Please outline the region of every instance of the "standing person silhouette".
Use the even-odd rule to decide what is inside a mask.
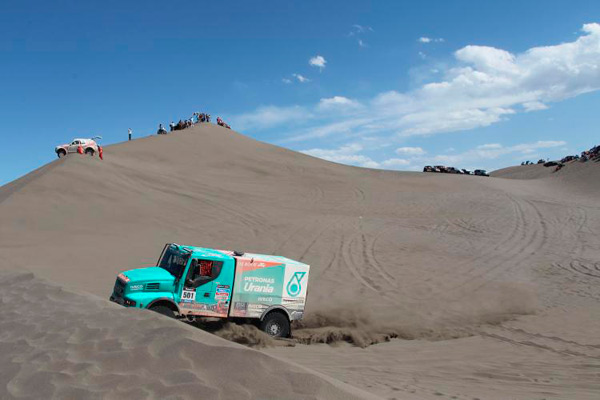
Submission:
[[[130,127],[128,130],[128,138],[130,142],[132,139],[132,130]]]

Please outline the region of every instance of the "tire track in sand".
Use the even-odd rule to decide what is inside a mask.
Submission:
[[[582,274],[587,276],[600,279],[600,263],[595,264],[587,265],[578,260],[574,260],[567,264],[569,265],[564,265],[564,263],[554,263],[553,266],[560,268],[570,273]]]
[[[587,345],[576,344],[566,345],[562,349],[554,347],[548,344],[540,343],[533,340],[540,339],[527,334],[520,334],[516,332],[513,332],[513,337],[506,336],[495,333],[479,332],[481,336],[486,337],[507,343],[516,346],[522,346],[542,351],[546,351],[565,356],[585,358],[585,359],[600,360],[600,353],[595,347],[591,348]],[[558,344],[555,339],[554,345]],[[591,350],[594,354],[589,354]],[[560,344],[564,344],[563,340]]]
[[[523,241],[514,250],[510,252],[508,257],[495,263],[489,268],[487,268],[481,273],[473,276],[458,287],[457,288],[463,287],[477,279],[482,280],[479,284],[473,288],[474,292],[499,276],[521,266],[537,252],[544,247],[545,247],[548,241],[547,227],[543,216],[534,202],[523,200],[523,204],[526,204],[530,209],[534,218],[528,221],[523,210],[523,206],[519,204],[524,222],[524,230]]]
[[[344,242],[342,246],[342,255],[344,262],[344,264],[347,268],[352,274],[362,285],[375,292],[381,292],[381,288],[378,286],[369,278],[364,277],[360,272],[360,268],[356,262],[355,262],[353,254],[357,254],[353,250],[353,245],[357,240],[360,236],[355,234],[350,240]]]
[[[379,261],[376,256],[376,246],[378,241],[389,228],[381,228],[379,232],[369,241],[367,243],[367,252],[368,256],[373,264],[376,265],[383,275],[396,282],[397,278],[390,273],[384,266],[384,264]]]
[[[514,217],[512,226],[510,230],[500,241],[480,249],[479,254],[455,265],[451,271],[441,274],[438,279],[428,285],[430,289],[428,295],[419,297],[419,300],[427,300],[442,295],[450,293],[481,275],[482,261],[486,260],[495,259],[505,256],[507,248],[513,251],[523,242],[525,228],[524,215],[521,204],[511,195],[506,194],[512,205]],[[463,279],[453,285],[448,286],[439,283],[449,281],[452,277],[461,278],[465,277],[466,281]],[[468,268],[464,271],[460,270],[465,267]]]

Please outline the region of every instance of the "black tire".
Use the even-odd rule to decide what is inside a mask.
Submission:
[[[62,149],[57,152],[58,158],[62,158],[66,156],[67,154],[65,150]]]
[[[95,153],[93,149],[92,148],[88,148],[85,150],[85,154],[90,156],[94,156],[94,152]]]
[[[290,323],[288,319],[284,314],[280,312],[274,311],[267,314],[260,324],[260,329],[269,335],[273,337],[281,337],[286,338],[290,336]]]
[[[150,308],[150,310],[166,316],[170,318],[175,318],[175,312],[171,309],[165,306],[154,306]]]

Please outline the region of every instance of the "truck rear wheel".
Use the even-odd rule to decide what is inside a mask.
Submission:
[[[290,323],[287,317],[281,312],[273,311],[266,315],[264,319],[260,322],[260,329],[269,335],[273,337],[289,337],[290,333]]]
[[[175,318],[175,313],[169,308],[165,306],[159,306],[161,305],[157,306],[154,306],[150,308],[150,310],[166,316],[170,318]]]

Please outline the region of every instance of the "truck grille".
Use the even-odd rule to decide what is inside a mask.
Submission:
[[[115,283],[114,290],[114,294],[119,297],[123,297],[125,283],[122,280],[118,279],[117,279]]]
[[[145,289],[148,290],[158,290],[160,285],[158,284],[160,283],[148,283],[145,285]]]

